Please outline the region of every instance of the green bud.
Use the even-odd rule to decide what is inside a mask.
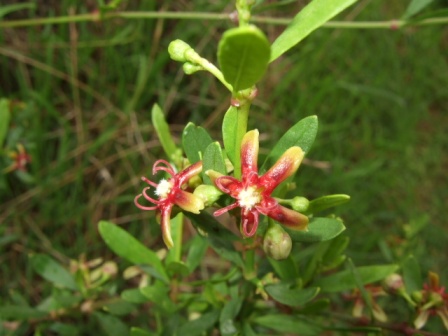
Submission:
[[[194,190],[193,195],[197,196],[203,200],[205,206],[209,206],[216,202],[222,194],[220,190],[215,187],[211,185],[200,185]]]
[[[297,196],[292,199],[290,204],[291,204],[292,209],[299,212],[304,212],[308,209],[310,201],[304,197]]]
[[[274,223],[270,223],[268,228],[265,234],[263,242],[263,248],[266,254],[270,257],[276,260],[281,260],[286,259],[289,255],[291,251],[292,245],[292,241],[290,237],[282,227],[278,224]]]
[[[183,70],[185,74],[190,75],[198,71],[203,70],[204,70],[202,66],[196,65],[189,62],[185,62],[183,65]]]
[[[414,291],[411,295],[412,298],[415,302],[420,303],[423,301],[423,295],[422,291]]]
[[[181,40],[178,39],[171,42],[168,47],[168,51],[171,58],[176,61],[183,62],[184,62],[188,61],[186,57],[185,58],[185,53],[190,50],[193,50],[188,44]]]

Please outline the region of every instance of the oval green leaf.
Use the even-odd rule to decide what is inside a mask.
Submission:
[[[26,320],[45,317],[49,313],[25,306],[11,305],[5,305],[0,308],[0,320],[6,319],[21,320]]]
[[[223,118],[222,131],[224,147],[226,151],[227,156],[232,163],[235,164],[236,156],[238,152],[237,148],[241,142],[238,136],[238,129],[240,129],[238,122],[239,121],[238,114],[238,110],[235,106],[230,106]]]
[[[339,220],[333,218],[315,217],[310,220],[308,227],[308,231],[299,231],[291,230],[284,226],[284,228],[288,233],[293,241],[298,242],[317,242],[329,240],[337,236],[345,230],[344,224]]]
[[[300,320],[300,318],[296,315],[270,314],[272,315],[263,315],[256,317],[253,321],[257,324],[276,331],[283,333],[291,333],[297,335],[320,335],[322,330],[317,326],[306,321]]]
[[[297,44],[313,31],[357,1],[358,0],[313,0],[297,14],[282,34],[279,35],[272,45],[272,51],[270,60],[271,62],[275,60],[284,53]]]
[[[98,312],[94,312],[93,315],[97,320],[102,330],[104,330],[105,334],[109,336],[125,336],[129,335],[129,327],[118,318],[112,315],[102,313]]]
[[[203,179],[206,184],[213,185],[210,179],[205,173],[208,170],[212,170],[216,171],[225,175],[226,173],[226,167],[221,147],[218,142],[214,142],[209,144],[205,150],[203,160]]]
[[[310,202],[307,210],[306,211],[307,214],[314,214],[316,213],[332,207],[335,207],[348,202],[350,200],[350,196],[349,195],[341,194],[336,194],[334,195],[329,195],[318,198],[311,201]]]
[[[253,26],[246,26],[244,27],[239,27],[228,30],[224,33],[218,48],[218,59],[220,67],[226,81],[232,85],[235,92],[252,87],[255,84],[261,79],[266,71],[269,62],[270,54],[270,46],[269,42],[263,33],[257,28]]]
[[[205,150],[213,141],[212,139],[205,129],[190,122],[186,126],[183,131],[182,138],[182,142],[185,153],[188,159],[192,164],[202,160]]]
[[[67,288],[77,290],[78,288],[74,279],[72,275],[61,265],[52,258],[46,255],[42,254],[37,254],[30,257],[31,264],[34,270],[41,276],[45,279],[51,282],[55,285],[59,287]]]
[[[275,300],[283,304],[290,306],[296,307],[304,304],[312,300],[319,293],[320,289],[316,287],[302,289],[298,288],[294,289],[291,289],[291,285],[286,283],[278,283],[280,284],[269,285],[265,287],[266,292]]]
[[[322,292],[339,292],[351,290],[357,287],[356,281],[351,270],[346,270],[320,279],[319,279],[313,284],[320,287],[321,287]],[[385,265],[365,266],[357,267],[357,271],[359,275],[360,282],[364,285],[385,279],[389,275],[397,271],[399,267],[396,265],[392,264],[390,265]]]
[[[309,116],[299,121],[286,132],[277,143],[272,150],[261,167],[261,171],[267,170],[265,168],[271,167],[284,152],[288,149],[294,146],[298,146],[306,153],[310,150],[316,136],[318,128],[318,120],[317,116]]]
[[[105,221],[100,221],[99,226],[99,232],[106,244],[118,255],[135,264],[144,264],[152,266],[154,270],[153,275],[166,282],[170,281],[161,262],[156,253],[150,250],[143,245],[136,239],[120,227],[112,223]]]

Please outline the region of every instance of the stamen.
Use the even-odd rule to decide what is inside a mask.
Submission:
[[[173,188],[174,184],[172,180],[168,180],[162,179],[157,186],[155,193],[160,199],[164,199],[168,197],[169,193],[170,193],[172,188]]]
[[[251,186],[243,190],[242,189],[238,195],[238,199],[239,205],[243,208],[250,210],[261,201],[261,197],[260,193],[256,190],[256,187]]]
[[[157,184],[152,181],[151,182],[148,178],[144,177],[141,177],[141,180],[152,186],[156,188],[157,186]]]
[[[229,185],[233,183],[238,184],[240,183],[237,179],[230,176],[221,176],[215,180],[215,183],[218,188],[225,193],[230,193],[230,190],[224,185]],[[227,182],[225,181],[228,180]]]
[[[161,160],[156,161],[153,166],[153,175],[154,175],[159,171],[164,171],[173,176],[176,174],[172,165],[166,161],[161,159]],[[166,165],[164,166],[158,166],[161,164]]]

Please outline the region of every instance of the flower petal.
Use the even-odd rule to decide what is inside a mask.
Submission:
[[[278,204],[278,205],[270,208],[266,208],[258,207],[257,208],[260,212],[268,216],[278,222],[291,229],[296,230],[306,230],[309,221],[308,217],[295,211],[288,208],[282,206]]]
[[[252,174],[250,173],[257,173],[258,169],[257,165],[259,146],[259,133],[257,129],[250,131],[245,134],[242,140],[241,147],[241,166],[243,179],[243,183],[246,182],[246,178]]]
[[[202,166],[202,161],[199,161],[189,166],[183,170],[178,174],[179,182],[180,185],[184,184],[186,181],[195,176],[201,173],[203,165]]]
[[[426,323],[428,319],[429,315],[429,311],[425,310],[421,310],[423,311],[420,311],[417,317],[414,321],[414,325],[416,329],[421,329]]]
[[[240,230],[243,236],[246,238],[252,237],[256,232],[258,227],[259,219],[259,215],[258,211],[246,211],[242,210],[241,215],[242,221]]]
[[[175,194],[173,202],[184,210],[190,212],[198,214],[200,210],[204,209],[204,203],[202,199],[189,192],[183,191],[185,190],[178,189]]]
[[[260,182],[265,188],[265,192],[269,194],[282,182],[296,172],[302,161],[304,156],[304,151],[299,147],[295,146],[288,149],[266,173],[260,178]]]
[[[173,247],[174,243],[171,236],[171,230],[170,219],[172,206],[173,205],[169,204],[162,208],[161,213],[161,226],[162,236],[165,244],[169,249]]]

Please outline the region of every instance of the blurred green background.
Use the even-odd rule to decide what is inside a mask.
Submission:
[[[0,170],[12,164],[5,154],[21,142],[33,159],[26,172],[0,174],[0,297],[6,298],[11,290],[18,290],[31,302],[38,303],[46,289],[27,263],[29,253],[45,252],[62,261],[77,259],[84,253],[88,258],[113,257],[97,232],[98,220],[106,219],[121,225],[149,247],[162,248],[160,232],[151,214],[142,212],[133,205],[133,198],[142,188],[139,176],[149,176],[153,162],[164,156],[149,119],[153,103],[162,105],[177,141],[188,120],[208,128],[213,136],[220,141],[220,125],[230,97],[220,83],[207,73],[184,75],[180,64],[170,60],[167,51],[168,42],[178,38],[185,40],[204,56],[216,64],[216,49],[222,32],[233,25],[230,21],[115,19],[104,21],[0,29],[0,97],[11,99],[13,108],[10,128],[0,161]],[[271,65],[259,88],[249,123],[261,132],[261,153],[265,154],[291,125],[305,116],[319,116],[320,129],[314,146],[296,179],[299,193],[311,199],[327,194],[342,193],[352,196],[351,202],[335,210],[345,221],[351,242],[348,253],[357,265],[397,262],[411,251],[420,262],[423,272],[431,270],[441,274],[442,284],[447,282],[448,227],[446,217],[448,194],[447,172],[448,166],[448,107],[448,29],[442,25],[399,29],[320,29]],[[226,1],[129,1],[118,8],[127,11],[184,11],[225,13],[233,10],[233,4]],[[96,1],[36,1],[34,8],[11,13],[3,19],[11,20],[89,13],[97,9]],[[372,0],[360,2],[339,16],[338,20],[388,20],[400,18],[409,1]],[[289,17],[304,5],[304,0],[277,7],[258,7],[254,14]],[[284,27],[260,24],[272,42]],[[435,1],[426,11],[441,9],[443,2]]]

